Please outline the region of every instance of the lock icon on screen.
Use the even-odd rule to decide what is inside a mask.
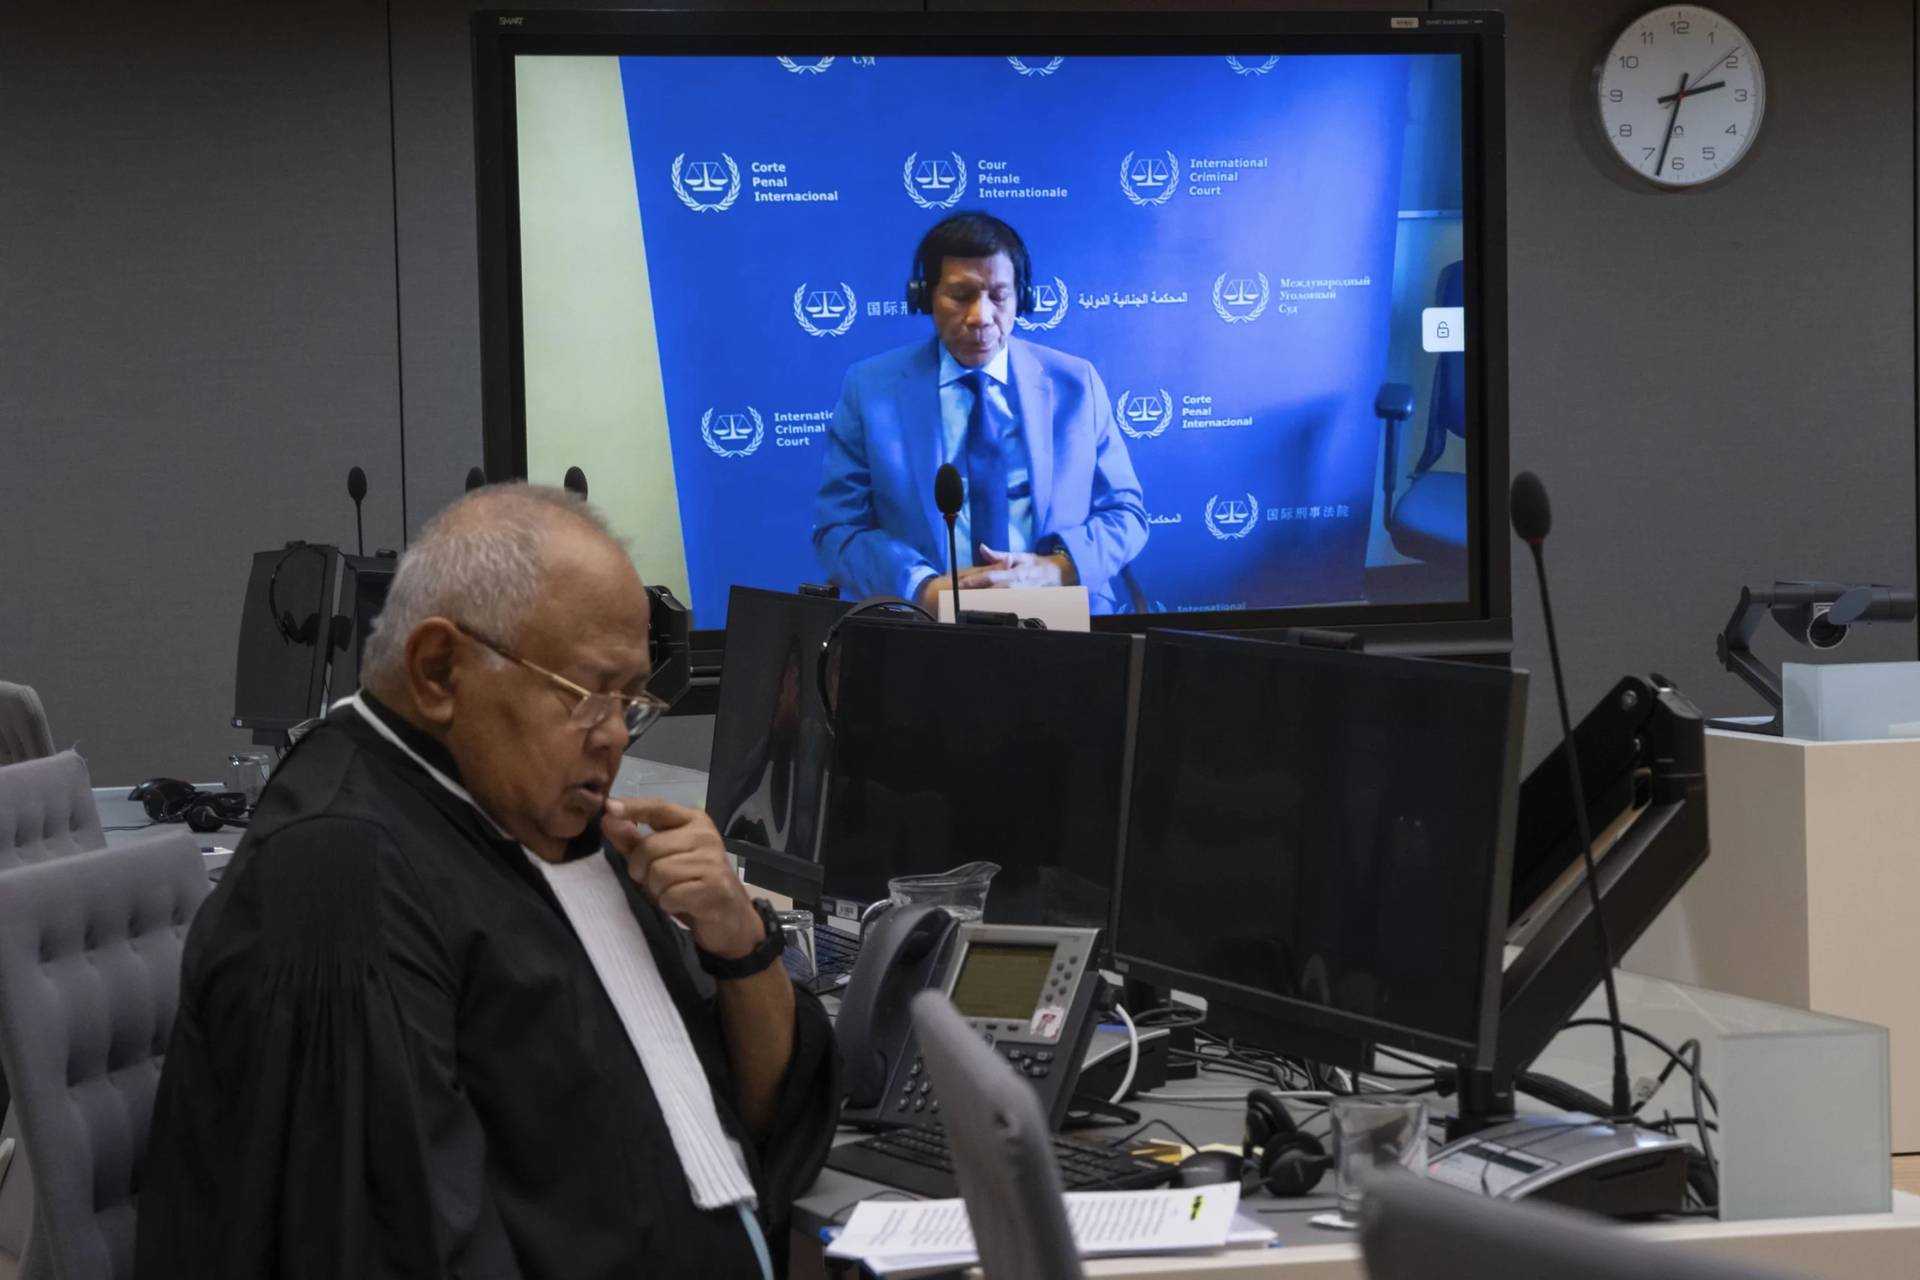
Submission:
[[[1440,321],[1436,326],[1435,331],[1435,337],[1439,340],[1448,340],[1451,336],[1451,329],[1448,323],[1444,321]]]

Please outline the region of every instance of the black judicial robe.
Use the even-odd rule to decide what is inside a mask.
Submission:
[[[760,1275],[738,1209],[698,1209],[636,1051],[557,900],[526,854],[344,706],[300,743],[278,769],[226,874],[193,923],[184,956],[180,1006],[160,1084],[139,1200],[137,1275],[141,1280],[263,1280],[268,1277],[576,1279]],[[770,1247],[783,1258],[790,1202],[813,1180],[833,1139],[839,1089],[830,1025],[817,999],[797,991],[795,1050],[770,1135],[755,1143],[741,1129],[711,981],[698,970],[689,938],[648,903],[623,873],[631,905],[713,1086],[722,1122],[745,1149]],[[448,753],[368,698],[369,706],[424,758],[457,779]],[[579,856],[604,856],[596,837],[577,846]]]

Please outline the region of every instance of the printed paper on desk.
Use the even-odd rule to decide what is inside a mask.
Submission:
[[[1239,1202],[1239,1188],[1229,1183],[1205,1188],[1106,1192],[1071,1192],[1063,1197],[1076,1244],[1084,1257],[1217,1249],[1226,1246]],[[962,1200],[916,1201],[865,1201],[857,1205],[846,1227],[827,1249],[828,1256],[861,1260],[880,1273],[943,1265],[960,1266],[978,1257]]]

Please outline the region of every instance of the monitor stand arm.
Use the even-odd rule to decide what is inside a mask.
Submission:
[[[1763,725],[1741,726],[1751,732],[1779,734],[1783,692],[1780,677],[1752,652],[1751,644],[1772,603],[1771,593],[1757,593],[1743,587],[1740,599],[1715,645],[1721,666],[1742,680],[1761,696],[1774,713],[1772,719]]]
[[[1657,689],[1655,711],[1646,724],[1645,784],[1634,788],[1646,803],[1617,841],[1597,858],[1601,904],[1619,956],[1627,952],[1705,860],[1708,850],[1704,726],[1700,713],[1674,688]],[[1601,981],[1591,901],[1585,892],[1568,894],[1503,973],[1496,1049],[1493,1066],[1462,1069],[1458,1077],[1459,1113],[1448,1129],[1451,1139],[1512,1118],[1515,1082],[1555,1038]]]

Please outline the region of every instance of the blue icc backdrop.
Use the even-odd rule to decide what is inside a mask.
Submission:
[[[1027,319],[1021,336],[1089,357],[1107,382],[1143,486],[1153,529],[1134,573],[1157,609],[1272,607],[1358,599],[1378,474],[1373,399],[1386,369],[1403,146],[1443,128],[1457,153],[1458,101],[1448,77],[1411,76],[1415,56],[1291,56],[1283,58],[623,59],[623,79],[697,625],[721,627],[729,583],[787,588],[823,577],[810,545],[812,499],[822,473],[826,424],[851,361],[931,335],[930,322],[900,305],[914,242],[947,209],[982,208],[1009,220],[1030,243],[1044,309]]]

